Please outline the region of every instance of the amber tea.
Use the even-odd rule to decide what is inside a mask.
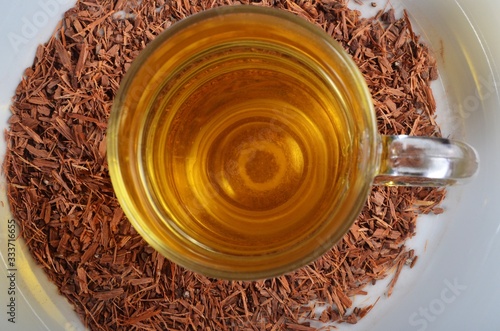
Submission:
[[[350,164],[353,160],[349,120],[342,109],[347,106],[341,95],[329,92],[325,78],[311,69],[293,49],[279,49],[271,42],[264,41],[267,34],[263,31],[247,39],[244,32],[233,37],[240,39],[237,45],[215,40],[217,47],[213,49],[208,48],[201,59],[193,59],[181,73],[167,82],[165,95],[157,100],[149,117],[148,130],[141,139],[142,152],[141,165],[148,176],[147,183],[158,204],[175,226],[193,241],[207,246],[216,251],[237,255],[269,254],[299,243],[311,235],[343,196],[343,188],[353,173]]]

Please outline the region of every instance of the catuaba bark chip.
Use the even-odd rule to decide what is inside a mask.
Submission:
[[[417,216],[421,213],[442,213],[440,203],[445,197],[445,190],[425,188],[395,188],[375,187],[363,211],[350,230],[336,246],[314,263],[295,272],[277,278],[252,282],[231,282],[212,279],[187,271],[163,258],[144,242],[127,220],[115,197],[109,178],[106,159],[106,129],[112,102],[123,76],[136,56],[157,35],[182,18],[215,6],[249,3],[245,0],[183,1],[128,1],[90,0],[79,2],[67,12],[51,39],[37,50],[33,65],[27,69],[13,99],[12,112],[6,137],[8,148],[4,163],[10,206],[31,254],[73,306],[86,326],[93,330],[142,329],[155,330],[314,330],[310,321],[355,323],[369,312],[372,306],[353,307],[353,296],[366,294],[366,286],[386,277],[392,277],[386,293],[390,295],[401,272],[417,263],[417,256],[405,246],[406,240],[414,235]],[[319,26],[342,44],[360,68],[372,94],[381,134],[441,135],[434,116],[436,107],[429,81],[437,78],[436,62],[428,49],[414,32],[407,15],[397,19],[392,10],[381,11],[373,18],[362,18],[359,12],[348,9],[345,1],[261,0],[253,4],[287,10]],[[314,305],[324,305],[329,307],[318,315]]]

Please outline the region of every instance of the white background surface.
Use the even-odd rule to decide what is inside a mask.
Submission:
[[[438,57],[441,80],[433,86],[440,108],[438,119],[446,135],[464,140],[476,147],[481,158],[480,173],[471,183],[451,188],[444,205],[446,212],[436,217],[419,219],[416,237],[410,242],[420,256],[414,269],[403,271],[392,296],[387,299],[384,294],[385,286],[382,282],[372,289],[368,298],[358,298],[360,302],[372,302],[381,297],[374,309],[355,326],[342,325],[339,330],[500,330],[500,285],[500,129],[500,99],[499,94],[500,70],[500,2],[493,0],[401,0],[394,0],[391,5],[398,10],[407,8],[417,29],[436,52],[443,51]],[[16,252],[16,311],[15,324],[9,322],[9,282],[6,262],[8,242],[8,222],[10,216],[5,195],[5,180],[0,182],[0,330],[84,330],[71,307],[37,266],[33,264],[21,239],[15,242]],[[3,133],[10,113],[8,109],[11,98],[25,68],[32,64],[37,44],[47,41],[62,14],[74,4],[71,0],[31,0],[15,1],[0,0],[0,125]],[[6,143],[0,138],[0,157],[2,160]],[[362,10],[373,10],[367,1]],[[387,2],[379,1],[379,9]]]

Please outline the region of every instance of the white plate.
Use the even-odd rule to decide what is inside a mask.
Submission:
[[[394,0],[391,5],[398,10],[407,8],[417,29],[437,53],[441,78],[433,87],[438,99],[439,109],[438,121],[447,135],[464,140],[476,147],[481,159],[479,175],[469,184],[452,188],[444,204],[446,211],[437,217],[423,217],[418,221],[417,235],[410,243],[421,256],[414,269],[403,271],[391,298],[385,298],[383,281],[371,290],[369,297],[356,298],[361,302],[372,302],[381,294],[381,299],[370,313],[356,325],[341,325],[340,329],[359,330],[499,330],[500,316],[497,311],[500,304],[500,191],[500,89],[500,45],[499,41],[500,21],[500,3],[495,0],[457,0],[453,1],[417,0]],[[15,271],[9,270],[8,259],[10,214],[5,193],[5,179],[0,180],[0,330],[84,330],[83,326],[70,306],[31,258],[22,240],[10,241],[11,248],[15,246]],[[0,75],[0,125],[2,133],[7,126],[10,100],[25,68],[31,65],[37,45],[46,41],[64,12],[74,4],[72,0],[26,0],[17,2],[0,2]],[[368,14],[385,6],[385,1],[377,1],[377,8],[372,8],[366,0],[362,10]],[[9,322],[10,302],[15,301],[15,323]],[[0,138],[0,160],[4,159],[5,142]],[[13,273],[16,282],[11,285],[8,275]]]

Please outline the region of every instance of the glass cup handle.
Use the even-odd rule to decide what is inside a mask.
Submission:
[[[476,174],[478,170],[478,156],[476,151],[470,146],[462,142],[443,138],[396,135],[382,135],[380,141],[380,159],[378,173],[374,181],[374,185],[420,186],[443,186],[452,185],[458,182],[462,182]]]

